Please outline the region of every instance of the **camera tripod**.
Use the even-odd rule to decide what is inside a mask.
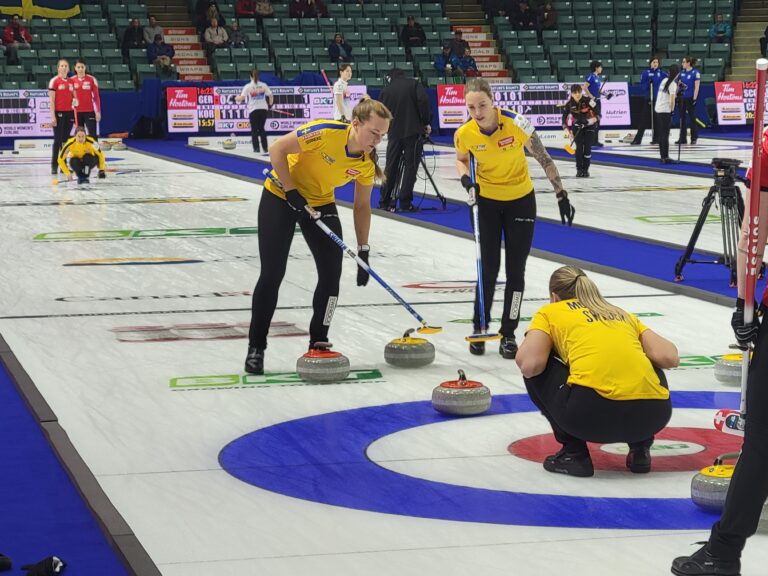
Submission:
[[[702,208],[685,251],[675,265],[675,281],[680,283],[684,278],[682,273],[684,266],[688,263],[705,264],[721,264],[727,266],[730,271],[729,286],[736,287],[737,271],[737,251],[742,220],[744,213],[744,204],[740,189],[735,184],[735,178],[725,174],[724,170],[717,163],[716,158],[713,162],[716,168],[715,185],[710,188],[702,203]],[[721,213],[721,226],[723,246],[723,254],[714,260],[695,260],[691,258],[697,241],[703,226],[707,219],[711,206],[718,200]]]
[[[396,167],[396,180],[393,186],[387,188],[387,196],[380,199],[380,207],[388,210],[392,212],[396,212],[395,206],[397,202],[404,177],[405,162],[404,157],[406,151],[404,150],[401,155]],[[416,169],[418,172],[418,164],[422,167],[442,207],[442,211],[446,209],[447,203],[446,197],[439,191],[426,164],[423,152],[423,146],[425,142],[432,142],[427,138],[422,138],[417,145],[416,153],[419,155],[419,161]],[[425,210],[435,208],[422,208]]]

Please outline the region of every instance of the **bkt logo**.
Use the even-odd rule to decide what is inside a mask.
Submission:
[[[333,105],[333,99],[329,97],[319,97],[313,99],[313,105]]]

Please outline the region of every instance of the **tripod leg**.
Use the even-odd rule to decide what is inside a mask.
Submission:
[[[431,184],[436,195],[440,201],[442,205],[442,209],[445,210],[447,203],[446,197],[439,191],[428,169],[424,158],[422,154],[420,161],[420,163],[424,170],[427,177]]]
[[[684,253],[675,265],[675,276],[674,280],[678,282],[684,279],[682,272],[685,265],[691,259],[695,246],[712,204],[714,201],[717,188],[713,186],[710,189],[702,204],[702,208],[687,246]]]

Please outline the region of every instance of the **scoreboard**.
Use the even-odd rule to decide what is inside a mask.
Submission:
[[[37,90],[0,90],[0,137],[15,137],[52,136],[52,119],[48,91],[44,89]]]
[[[562,83],[520,84],[505,84],[493,83],[491,88],[496,106],[509,109],[524,115],[536,128],[560,128],[562,124],[562,107],[570,97],[570,84]],[[601,102],[601,126],[618,126],[630,124],[629,100],[628,86],[626,82],[608,82],[604,84]],[[439,124],[440,128],[457,128],[469,118],[464,101],[464,85],[438,85],[438,102]],[[612,94],[610,101],[605,98],[606,94]]]
[[[204,134],[250,132],[250,125],[246,102],[238,103],[234,100],[242,91],[242,86],[214,86],[205,88],[193,87],[169,87],[166,91],[168,123],[169,132],[187,132]],[[289,132],[312,120],[333,118],[333,98],[327,86],[296,87],[292,86],[281,87],[269,87],[273,95],[273,106],[267,115],[266,130],[272,132]],[[354,106],[366,92],[365,86],[349,86],[350,106]]]

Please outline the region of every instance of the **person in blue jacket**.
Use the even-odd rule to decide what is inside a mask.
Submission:
[[[452,53],[450,45],[444,45],[442,51],[442,53],[436,56],[434,63],[434,67],[441,76],[452,76],[456,74],[460,74],[459,59]]]
[[[695,109],[700,87],[700,72],[694,68],[697,59],[687,55],[682,58],[682,71],[679,77],[680,88],[682,91],[682,96],[680,116],[680,133],[679,140],[674,144],[687,144],[687,127],[690,123],[690,144],[697,144],[698,131],[697,120]]]
[[[593,108],[597,117],[601,116],[602,81],[600,77],[602,73],[602,62],[594,60],[590,64],[591,73],[585,76],[585,80],[582,86],[583,93],[587,98],[590,104]],[[599,142],[599,124],[595,125],[593,147],[603,147],[603,143]]]
[[[651,144],[657,144],[656,124],[657,124],[654,107],[656,102],[659,88],[661,81],[668,76],[666,72],[660,68],[659,57],[653,56],[649,61],[649,68],[644,71],[641,76],[641,87],[642,93],[646,99],[646,103],[649,107],[652,117],[651,121],[652,135],[652,139]],[[631,144],[636,145],[641,145],[646,126],[641,124]]]

